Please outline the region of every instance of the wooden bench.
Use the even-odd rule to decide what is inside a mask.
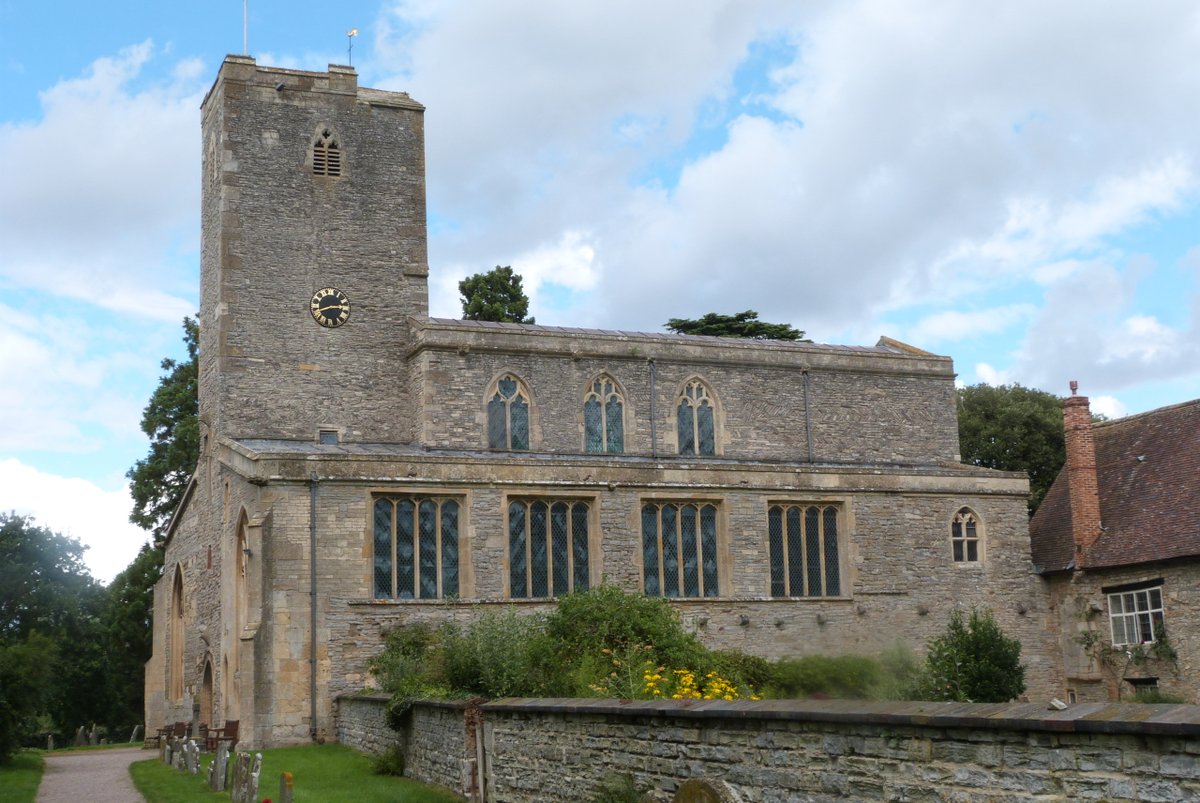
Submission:
[[[157,735],[152,738],[156,746],[161,746],[165,740],[169,740],[177,737],[181,738],[186,737],[190,722],[176,722],[158,729]]]
[[[226,720],[225,725],[221,728],[212,728],[208,729],[205,739],[205,749],[208,751],[215,751],[219,742],[229,742],[231,747],[237,742],[239,729],[239,720]]]

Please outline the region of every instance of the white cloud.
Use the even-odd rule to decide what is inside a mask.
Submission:
[[[997,386],[1006,384],[1010,384],[1011,381],[1007,373],[996,369],[992,366],[986,363],[978,363],[975,367],[975,373],[979,381],[989,385]]]
[[[1128,414],[1128,409],[1126,405],[1118,399],[1112,396],[1105,395],[1089,398],[1089,404],[1090,408],[1093,413],[1102,415],[1109,419],[1114,419],[1123,417]]]
[[[175,64],[170,80],[142,87],[140,79],[154,53],[150,42],[124,49],[118,57],[97,59],[83,77],[63,80],[41,94],[42,118],[0,128],[0,248],[5,256],[0,275],[9,286],[29,288],[139,317],[175,321],[194,310],[195,270],[172,254],[192,252],[198,246],[198,109],[203,87],[198,64],[192,59]]]
[[[987,309],[967,310],[951,310],[930,315],[920,320],[905,336],[910,342],[920,345],[962,341],[983,336],[993,335],[1021,325],[1035,313],[1036,307],[1031,304],[1017,304]]]
[[[126,486],[111,492],[85,480],[48,474],[26,465],[15,459],[0,459],[0,509],[34,517],[39,524],[51,530],[76,538],[88,547],[83,558],[93,577],[107,584],[133,560],[141,546],[149,540],[147,533],[127,521],[133,503]]]

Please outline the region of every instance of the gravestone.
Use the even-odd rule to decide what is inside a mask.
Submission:
[[[198,774],[199,770],[199,759],[200,749],[194,740],[188,740],[183,748],[185,765],[188,773],[194,775]]]
[[[129,740],[130,743],[134,743],[137,741],[140,734],[141,725],[139,724],[134,727]]]
[[[93,725],[88,735],[88,744],[92,746],[99,744],[97,737],[97,727],[94,722]]]
[[[209,768],[208,787],[214,791],[224,791],[226,784],[229,752],[227,743],[221,742],[217,746],[215,757]]]
[[[291,772],[283,772],[280,777],[278,803],[293,803],[293,777]]]
[[[165,764],[170,764],[170,758],[171,750],[169,738],[164,737],[159,739],[159,744],[160,760]]]
[[[55,749],[55,744],[53,734],[47,734],[47,751],[51,751]]]
[[[74,740],[74,747],[84,746],[86,742],[85,726],[80,726],[77,731]]]
[[[182,771],[184,768],[184,756],[183,752],[184,742],[181,737],[176,737],[171,740],[171,766],[176,769]]]
[[[252,803],[245,796],[246,781],[249,775],[251,758],[250,753],[237,753],[234,764],[233,777],[230,790],[231,803]]]

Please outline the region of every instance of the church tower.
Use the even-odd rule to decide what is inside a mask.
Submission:
[[[331,65],[327,73],[261,67],[249,56],[228,56],[203,104],[202,245],[200,331],[200,409],[203,435],[213,438],[401,442],[413,440],[404,375],[410,316],[425,318],[428,313],[423,121],[423,107],[404,93],[359,88],[353,68]]]

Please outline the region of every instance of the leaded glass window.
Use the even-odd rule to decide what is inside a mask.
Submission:
[[[454,499],[422,497],[376,498],[373,510],[373,563],[374,597],[381,599],[433,599],[459,596],[459,541],[460,503]]]
[[[622,453],[624,449],[624,431],[623,422],[624,404],[620,392],[612,378],[603,374],[595,380],[589,389],[584,401],[585,451],[592,453]]]
[[[840,553],[838,530],[838,509],[834,506],[791,504],[773,504],[768,509],[768,542],[770,558],[770,573],[771,597],[841,596]]]
[[[719,593],[718,562],[718,519],[716,506],[709,503],[691,503],[661,502],[642,505],[643,588],[646,595],[670,597],[716,597]]]
[[[697,378],[687,383],[677,403],[677,428],[679,455],[715,455],[715,414],[712,398],[705,385]]]
[[[510,374],[502,377],[497,383],[495,391],[488,403],[488,444],[491,449],[529,450],[529,396],[520,380]]]
[[[953,561],[958,562],[978,562],[980,558],[980,523],[977,515],[968,508],[962,508],[954,517],[951,528],[951,538]]]
[[[586,591],[589,586],[589,502],[578,500],[521,499],[510,501],[508,518],[509,538],[509,593],[511,598],[544,598],[561,596],[576,591]]]
[[[1164,610],[1162,590],[1161,586],[1108,594],[1113,647],[1155,642],[1164,623]]]

